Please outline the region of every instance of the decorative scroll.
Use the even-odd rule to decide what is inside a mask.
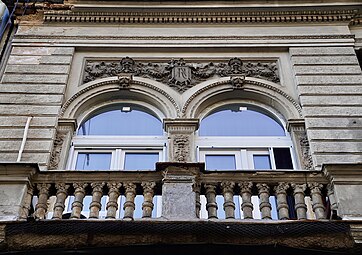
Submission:
[[[268,61],[250,62],[244,63],[240,58],[233,58],[226,62],[190,63],[188,63],[182,58],[178,60],[173,59],[167,63],[163,62],[136,62],[127,56],[120,61],[103,61],[87,60],[84,72],[83,83],[89,82],[97,79],[115,76],[119,76],[119,74],[130,74],[141,77],[153,79],[162,83],[166,84],[181,93],[199,83],[211,78],[224,77],[230,76],[239,78],[232,80],[233,86],[237,88],[241,87],[243,80],[246,76],[264,79],[277,83],[280,82],[277,63]]]

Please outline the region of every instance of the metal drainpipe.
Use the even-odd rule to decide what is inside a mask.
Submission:
[[[20,162],[21,158],[25,145],[27,138],[29,128],[31,120],[32,120],[33,116],[31,116],[27,118],[27,120],[24,131],[23,136],[22,142],[19,150],[17,160],[16,162]]]

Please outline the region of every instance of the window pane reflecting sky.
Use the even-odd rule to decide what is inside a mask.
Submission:
[[[239,111],[225,110],[221,110],[210,115],[203,119],[201,122],[199,133],[200,136],[285,136],[285,132],[281,125],[271,118],[270,117],[258,112],[250,110]]]
[[[89,119],[83,123],[80,127],[78,131],[78,135],[163,135],[162,124],[160,120],[148,113],[141,111],[137,110],[133,110],[129,112],[123,112],[120,110],[111,110],[113,111],[104,112],[100,114],[94,116]]]
[[[206,169],[209,170],[235,170],[236,168],[235,155],[206,155],[205,159]]]
[[[75,169],[78,170],[106,170],[110,169],[110,165],[112,153],[78,153],[78,155]]]
[[[157,153],[126,153],[125,156],[124,170],[154,170],[155,168],[155,163],[159,161],[159,154]]]

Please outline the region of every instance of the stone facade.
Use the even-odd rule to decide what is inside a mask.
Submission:
[[[180,221],[189,222],[214,221],[223,224],[236,218],[235,211],[236,205],[243,214],[242,224],[253,218],[253,210],[260,210],[260,221],[272,225],[279,222],[271,221],[274,211],[282,222],[293,219],[305,221],[311,211],[316,219],[333,225],[338,217],[349,229],[347,235],[336,235],[334,248],[328,242],[328,232],[319,233],[317,246],[311,240],[317,236],[310,235],[294,247],[331,249],[352,252],[361,243],[362,201],[359,196],[362,190],[362,73],[357,56],[362,52],[362,5],[356,1],[325,1],[321,4],[310,1],[284,1],[280,5],[273,1],[191,1],[184,5],[174,1],[148,2],[149,9],[141,1],[127,2],[68,0],[61,4],[36,3],[23,14],[16,17],[16,32],[3,56],[0,90],[0,199],[0,227],[30,218],[40,220],[47,218],[49,206],[53,203],[53,219],[60,220],[65,209],[66,197],[71,195],[75,197],[70,209],[70,222],[81,218],[84,196],[92,197],[89,219],[98,219],[102,210],[102,195],[108,196],[104,221],[117,218],[119,197],[125,198],[123,220],[135,220],[136,196],[144,196],[141,208],[143,220],[169,224]],[[253,170],[209,173],[200,162],[197,144],[199,123],[211,110],[227,104],[237,103],[257,106],[275,114],[287,130],[293,145],[294,169],[266,172]],[[157,163],[156,171],[124,174],[120,171],[80,172],[69,170],[73,141],[78,126],[93,113],[105,106],[124,102],[140,102],[161,118],[164,130],[164,162]],[[0,249],[17,250],[18,237],[0,229]],[[153,197],[162,195],[162,212],[156,220],[151,213],[156,206]],[[57,243],[55,239],[34,248],[60,247],[67,242],[66,237]],[[161,242],[157,235],[140,240],[138,244],[151,244]],[[254,241],[230,238],[230,244],[262,244]],[[224,220],[215,220],[220,209],[219,197],[223,197]],[[183,236],[180,242],[197,243],[190,233],[189,239]],[[100,246],[100,243],[83,243],[78,247]],[[287,202],[291,196],[294,202],[293,215]],[[240,195],[242,203],[237,206],[233,198]],[[259,207],[255,208],[252,197],[258,197]],[[167,236],[163,239],[177,244],[177,234],[172,242]],[[274,243],[287,243],[281,236]],[[265,243],[273,243],[272,237],[265,237]],[[23,250],[33,246],[27,244],[18,247]],[[207,213],[207,220],[199,219],[203,213]],[[276,197],[275,209],[270,201]],[[200,198],[205,197],[205,207]],[[138,243],[130,238],[130,244]],[[28,128],[26,122],[31,117]]]

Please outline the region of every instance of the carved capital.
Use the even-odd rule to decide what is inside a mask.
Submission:
[[[206,193],[216,193],[216,190],[217,184],[213,184],[209,183],[210,184],[204,184],[205,190],[206,188]]]
[[[57,194],[59,193],[63,193],[67,194],[68,190],[70,186],[71,185],[68,185],[64,183],[56,183],[55,186],[57,190]]]
[[[119,192],[119,188],[123,187],[122,186],[122,183],[119,183],[113,182],[111,183],[107,183],[107,186],[109,190],[109,192]]]
[[[315,182],[311,183],[308,183],[308,186],[311,191],[312,195],[314,193],[321,193],[321,191],[323,187],[323,185],[319,183]]]
[[[75,190],[75,193],[80,192],[85,193],[85,188],[89,185],[86,183],[76,182],[78,183],[73,183],[73,186]]]
[[[136,186],[135,184],[131,182],[126,182],[128,183],[124,183],[124,185],[123,185],[126,191],[126,193],[136,193]]]
[[[287,189],[289,188],[289,184],[287,183],[282,182],[280,183],[276,186],[275,185],[274,190],[277,194],[282,193],[286,193]]]
[[[154,191],[155,186],[156,188],[156,183],[154,182],[142,182],[141,185],[142,187],[144,192],[148,192],[153,193]]]
[[[104,182],[101,183],[97,182],[95,183],[91,183],[92,191],[95,192],[102,192],[103,190],[103,188],[105,184]]]
[[[243,193],[251,193],[251,190],[253,186],[253,183],[251,182],[240,182],[241,183],[238,183],[239,188],[240,186],[240,192]]]
[[[269,195],[269,192],[270,188],[268,184],[264,183],[259,183],[255,186],[258,188],[259,194],[264,193],[268,193]]]
[[[39,194],[48,194],[49,190],[51,186],[51,184],[41,183],[42,184],[37,184],[37,188],[39,192]]]
[[[229,192],[233,192],[235,186],[235,182],[227,181],[225,181],[221,183],[221,187],[223,191],[223,193]]]
[[[293,188],[294,192],[294,194],[299,193],[303,193],[304,195],[304,191],[306,190],[307,185],[305,184],[301,184],[291,183],[291,187]]]

